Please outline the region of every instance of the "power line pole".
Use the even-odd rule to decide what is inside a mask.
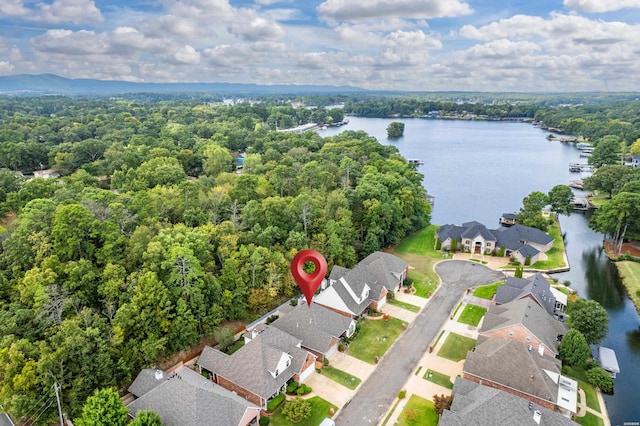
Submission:
[[[56,381],[54,384],[54,388],[56,395],[57,405],[59,414],[60,422],[60,426],[64,426],[63,414],[62,413],[60,400],[59,393],[61,387]]]

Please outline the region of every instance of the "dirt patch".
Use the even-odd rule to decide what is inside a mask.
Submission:
[[[638,242],[634,241],[635,242],[629,242],[623,243],[620,253],[623,255],[629,253],[629,255],[636,258],[640,258],[640,247],[638,247]],[[604,247],[607,253],[611,257],[617,257],[617,252],[613,246],[613,244],[609,242],[605,242]]]

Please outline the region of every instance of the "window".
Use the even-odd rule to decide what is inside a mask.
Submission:
[[[287,368],[290,364],[290,360],[288,358],[286,362],[286,366]]]
[[[489,248],[491,247],[492,243],[490,242],[486,242],[486,247]]]

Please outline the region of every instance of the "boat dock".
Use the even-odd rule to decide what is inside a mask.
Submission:
[[[424,162],[422,160],[418,159],[408,159],[407,161],[412,164],[417,165],[424,165]]]
[[[568,186],[572,188],[577,189],[583,190],[584,188],[584,181],[581,179],[577,179],[575,180],[570,180]]]
[[[588,164],[584,163],[570,163],[569,166],[569,171],[572,172],[593,172],[594,168],[593,165]]]
[[[587,211],[591,210],[596,209],[596,206],[591,203],[587,198],[573,198],[570,203],[571,203],[572,209],[578,211]]]

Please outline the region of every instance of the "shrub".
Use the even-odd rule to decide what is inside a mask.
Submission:
[[[279,317],[279,315],[275,315],[275,314],[270,316],[266,319],[266,323],[267,325],[272,323],[278,319]]]
[[[338,349],[340,352],[344,352],[345,348],[345,347],[344,343],[339,343],[338,348]]]
[[[414,281],[412,278],[406,278],[403,282],[403,286],[407,287],[411,287],[413,285]]]
[[[586,372],[587,380],[590,384],[599,388],[606,393],[611,393],[613,390],[613,379],[603,368],[599,367],[594,367]]]
[[[262,426],[268,426],[270,422],[270,421],[269,417],[265,416],[261,416],[259,421],[259,425]]]
[[[567,287],[569,287],[571,284],[570,280],[565,280],[564,282],[563,280],[563,285]]]
[[[282,410],[282,414],[291,422],[297,423],[301,421],[310,417],[312,409],[310,402],[302,399],[297,397],[287,402]]]
[[[457,250],[457,246],[458,244],[457,239],[452,239],[451,244],[451,252],[456,252]]]
[[[292,306],[297,306],[298,304],[298,299],[294,298],[295,299],[291,299],[289,303]]]
[[[498,252],[498,256],[503,257],[504,257],[505,252],[505,248],[504,247],[500,247]]]
[[[291,382],[286,388],[286,392],[290,394],[295,393],[299,386],[298,383],[294,381],[295,382]]]
[[[296,391],[296,394],[300,396],[303,395],[310,393],[312,390],[313,389],[309,386],[305,384],[301,384]]]
[[[286,398],[286,394],[280,393],[275,397],[268,402],[267,405],[267,411],[272,412],[274,412]]]
[[[395,300],[395,292],[393,291],[391,291],[387,293],[387,300],[391,301]]]
[[[323,361],[323,365],[326,367],[329,366],[330,362],[328,358],[325,357]]]
[[[406,390],[402,390],[398,392],[398,399],[404,399],[406,396]]]
[[[441,250],[441,241],[438,239],[436,243],[436,250]]]
[[[532,256],[528,255],[525,260],[525,266],[529,266],[531,263],[531,257]]]

